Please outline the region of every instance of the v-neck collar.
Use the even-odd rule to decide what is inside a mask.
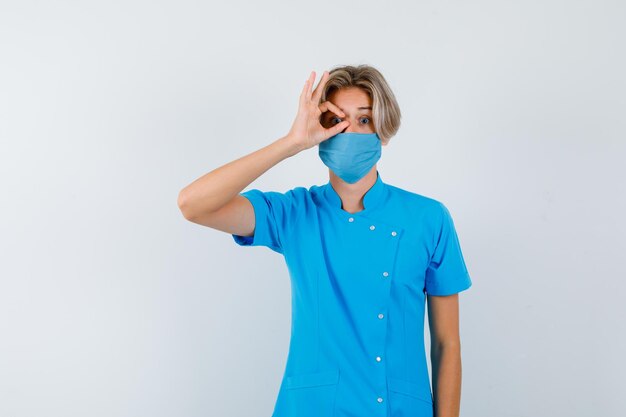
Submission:
[[[354,215],[358,215],[364,213],[368,213],[380,205],[383,201],[385,199],[386,185],[383,181],[378,170],[377,171],[377,179],[370,189],[364,194],[363,201],[364,209],[354,213],[350,213],[343,209],[341,199],[333,187],[330,180],[324,185],[324,189],[322,194],[326,203],[330,206],[347,214]]]

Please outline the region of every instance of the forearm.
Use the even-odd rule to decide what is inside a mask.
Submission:
[[[178,199],[179,206],[185,213],[186,217],[193,217],[195,213],[209,213],[219,209],[265,172],[283,160],[294,155],[300,151],[297,144],[287,135],[276,140],[270,144],[249,154],[217,168],[200,177],[180,191]]]
[[[433,381],[433,393],[435,404],[435,417],[458,417],[460,412],[461,381],[462,375],[460,344],[456,343],[452,343],[445,345],[433,344],[431,348],[432,379]]]

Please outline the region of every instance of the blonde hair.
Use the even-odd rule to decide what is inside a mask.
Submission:
[[[373,121],[375,129],[383,144],[387,144],[391,138],[396,134],[400,126],[401,112],[394,94],[382,74],[375,68],[369,65],[362,64],[357,66],[339,66],[332,68],[329,72],[329,77],[322,92],[320,103],[327,100],[333,91],[343,88],[354,87],[360,88],[366,92],[372,100],[372,105]]]

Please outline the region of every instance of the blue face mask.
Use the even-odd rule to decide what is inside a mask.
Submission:
[[[380,139],[376,133],[365,133],[347,132],[338,134],[319,143],[319,156],[325,165],[331,169],[334,173],[347,183],[354,183],[364,177],[376,163],[380,159],[382,146]]]

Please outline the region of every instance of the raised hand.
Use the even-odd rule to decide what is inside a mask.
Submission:
[[[324,71],[321,79],[314,91],[312,92],[312,86],[315,80],[315,71],[312,71],[303,88],[300,95],[298,112],[291,128],[287,136],[297,145],[300,150],[308,149],[315,146],[321,142],[339,133],[349,126],[350,121],[344,121],[326,129],[321,123],[320,116],[325,112],[329,111],[341,117],[346,116],[338,107],[329,101],[319,103],[324,86],[329,76],[329,71]]]

